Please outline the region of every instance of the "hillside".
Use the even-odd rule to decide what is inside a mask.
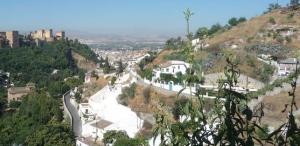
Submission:
[[[224,32],[214,36],[208,40],[208,43],[212,45],[220,45],[225,43],[238,44],[236,45],[246,46],[252,43],[257,43],[261,42],[268,43],[282,43],[270,38],[273,36],[266,36],[262,35],[269,32],[266,31],[272,31],[272,29],[283,27],[294,27],[298,32],[300,25],[300,11],[293,11],[282,9],[279,10],[275,10],[269,13],[259,16],[253,18],[247,21],[242,23],[235,27]],[[282,44],[288,47],[293,47],[300,48],[300,46],[297,42],[299,35],[297,31],[296,35],[291,35],[292,42],[283,42]]]
[[[225,28],[201,41],[208,46],[194,53],[195,57],[195,63],[201,65],[203,70],[206,74],[213,73],[222,72],[225,65],[225,60],[227,56],[232,55],[236,56],[239,61],[239,67],[242,73],[266,83],[272,75],[271,71],[275,69],[257,59],[258,54],[269,54],[278,59],[284,59],[288,57],[299,57],[299,52],[300,44],[298,43],[300,38],[300,11],[298,10],[277,9],[265,14],[253,18],[230,28]],[[186,57],[185,57],[182,49],[164,49],[153,62],[152,66],[156,66],[165,62],[168,60],[181,60],[185,61]],[[265,69],[268,72],[266,75]]]
[[[68,121],[64,120],[62,109],[62,102],[61,98],[63,94],[72,88],[76,87],[83,83],[84,75],[84,71],[80,67],[76,65],[76,57],[86,60],[94,60],[95,56],[91,50],[87,46],[71,40],[63,40],[61,41],[55,41],[50,43],[46,43],[41,46],[23,46],[19,48],[6,48],[0,49],[0,70],[10,73],[9,81],[17,87],[23,86],[29,82],[35,83],[35,90],[31,93],[23,97],[22,101],[13,101],[8,105],[6,101],[7,92],[6,88],[0,87],[0,145],[74,145],[75,143],[73,132],[69,125]],[[11,111],[1,111],[7,107],[12,107]]]
[[[76,62],[77,67],[84,70],[92,70],[96,68],[96,66],[95,62],[87,59],[78,53],[77,54],[74,50],[72,53],[72,55]]]

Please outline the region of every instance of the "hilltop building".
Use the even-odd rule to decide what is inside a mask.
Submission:
[[[8,31],[10,32],[6,32],[6,38],[8,41],[10,47],[12,48],[19,47],[20,46],[19,41],[19,35],[18,31]]]
[[[6,38],[6,32],[0,32],[0,48],[1,48],[5,47],[8,43],[8,42]]]
[[[57,40],[65,39],[65,32],[63,31],[58,31],[60,32],[56,32],[55,37]]]
[[[64,31],[60,31],[55,34],[55,36],[53,36],[53,30],[51,29],[40,29],[42,30],[37,30],[33,32],[31,32],[28,36],[26,35],[19,35],[19,33],[18,31],[14,31],[0,32],[0,48],[9,47],[14,48],[19,47],[25,45],[34,45],[34,44],[38,46],[44,43],[45,42],[51,42],[55,40],[60,40],[65,38],[65,33]]]
[[[23,96],[24,96],[34,91],[35,87],[35,84],[31,83],[29,83],[24,87],[12,87],[8,89],[8,95],[7,93],[8,97],[7,95],[8,98],[7,99],[9,104],[11,101],[21,101]]]
[[[52,29],[47,29],[49,30],[40,29],[42,30],[38,30],[31,33],[31,37],[36,40],[45,41],[50,42],[54,40],[53,36],[53,32]]]

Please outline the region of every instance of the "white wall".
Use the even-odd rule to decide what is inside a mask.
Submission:
[[[160,78],[160,74],[162,73],[167,74],[171,74],[175,76],[176,76],[176,73],[181,72],[183,75],[187,73],[186,72],[188,65],[180,64],[176,65],[178,64],[174,65],[172,65],[168,67],[164,68],[160,68],[152,70],[154,71],[154,77],[152,78],[156,79]]]
[[[79,140],[76,140],[76,146],[89,146],[89,145],[84,143]]]

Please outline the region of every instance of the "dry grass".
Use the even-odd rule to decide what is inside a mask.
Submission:
[[[291,25],[300,28],[300,11],[291,11],[284,13],[280,10],[277,10],[270,13],[263,15],[255,17],[246,22],[242,23],[235,27],[222,33],[217,34],[213,37],[208,40],[208,43],[212,45],[218,45],[227,42],[238,42],[241,48],[242,47],[250,44],[253,43],[261,42],[262,38],[258,38],[257,39],[256,34],[265,30],[268,27],[272,25],[269,23],[269,19],[273,17],[276,22],[276,25]],[[295,36],[290,43],[284,43],[287,47],[294,48],[300,48],[299,39]],[[278,43],[272,38],[264,38],[264,42],[271,43]],[[247,42],[248,38],[254,38],[251,42]],[[289,18],[290,14],[294,14],[293,18]]]
[[[85,96],[82,99],[82,101],[86,101],[87,102],[89,97],[101,90],[102,88],[108,84],[108,80],[104,78],[102,76],[100,77],[96,80],[91,80],[91,82],[87,84],[84,85],[85,90],[86,89],[83,94]]]
[[[158,110],[157,107],[159,102],[163,102],[164,103],[168,106],[173,106],[175,101],[175,95],[176,97],[175,93],[174,96],[166,95],[162,93],[160,93],[156,91],[152,88],[150,88],[150,101],[149,103],[145,103],[144,101],[144,97],[143,92],[146,87],[139,85],[137,85],[135,97],[131,100],[129,101],[128,106],[131,107],[132,110],[138,112],[150,113],[154,113]]]
[[[175,51],[174,50],[168,49],[164,49],[163,51],[159,53],[157,57],[156,57],[152,63],[151,65],[150,63],[148,67],[153,67],[154,65],[158,65],[163,63],[166,62],[165,57],[166,56],[171,54]]]
[[[272,96],[268,96],[263,99],[263,103],[265,104],[265,108],[264,111],[265,115],[262,119],[262,123],[265,124],[275,127],[277,127],[287,121],[288,111],[288,110],[282,113],[281,111],[284,109],[286,103],[290,105],[292,98],[293,97],[288,96],[288,93],[286,92],[282,92],[282,93]],[[298,88],[296,92],[296,100],[297,106],[299,106],[300,100],[300,89]],[[299,119],[300,117],[298,113],[296,111],[296,118]]]
[[[239,61],[238,69],[239,68],[241,72],[241,73],[255,79],[259,78],[258,77],[257,70],[263,67],[263,63],[256,58],[255,54],[251,54],[243,50],[233,50],[229,52],[234,56],[237,56],[237,58]],[[215,61],[213,68],[208,69],[206,73],[219,73],[224,71],[224,67],[227,65],[225,57],[222,58]],[[253,60],[254,67],[250,65],[247,59],[247,58],[251,58],[252,62]],[[228,49],[225,50],[228,51]]]
[[[213,37],[208,40],[208,43],[212,46],[217,46],[221,44],[230,42],[238,45],[241,50],[245,46],[258,43],[264,40],[265,43],[278,43],[272,38],[261,38],[256,36],[258,33],[263,31],[270,27],[269,19],[274,17],[276,24],[281,25],[292,25],[300,28],[300,11],[296,11],[284,13],[283,14],[281,10],[277,10],[270,13],[263,15],[255,17],[229,30],[217,34]],[[164,59],[166,55],[170,55],[175,51],[167,49],[160,53],[158,57],[154,60],[153,64],[157,65],[167,61]],[[290,43],[285,43],[286,46],[292,48],[297,48],[297,52],[300,47],[299,39],[295,36]],[[208,72],[219,72],[223,70],[224,64],[224,60],[220,60],[215,64],[221,65],[210,71]],[[202,51],[194,54],[196,59],[203,58],[205,59],[205,55],[212,51],[208,50]],[[249,67],[244,67],[244,63],[242,66],[243,70],[248,71]],[[294,17],[290,19],[288,16],[292,13],[294,13]],[[291,52],[291,57],[297,53]],[[247,40],[252,37],[251,41]],[[240,56],[241,59],[244,56]],[[246,53],[248,52],[243,52]],[[242,53],[238,54],[239,55]]]
[[[255,17],[245,22],[238,25],[239,26],[234,27],[231,29],[222,33],[218,34],[207,41],[212,45],[215,45],[223,43],[229,41],[236,41],[240,39],[244,39],[244,45],[248,44],[247,43],[246,40],[251,37],[255,37],[256,34],[261,31],[266,29],[266,27],[270,25],[269,20],[270,18],[274,18],[276,22],[276,24],[283,25],[290,25],[288,24],[294,25],[298,25],[298,27],[300,23],[299,16],[294,16],[294,18],[292,19],[288,19],[288,15],[293,12],[285,13],[281,13],[281,10],[277,10],[270,13],[263,15]]]
[[[252,37],[262,28],[267,24],[270,16],[269,15],[265,15],[256,17],[255,18],[240,24],[237,26],[225,32],[215,36],[208,41],[210,45],[218,44],[233,40],[238,39],[245,39],[251,37]]]

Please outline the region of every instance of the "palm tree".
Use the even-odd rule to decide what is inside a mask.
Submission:
[[[185,16],[185,18],[187,25],[187,37],[190,38],[191,34],[190,33],[189,26],[189,22],[192,15],[194,15],[194,13],[189,10],[191,9],[187,8],[186,11],[183,12]]]

